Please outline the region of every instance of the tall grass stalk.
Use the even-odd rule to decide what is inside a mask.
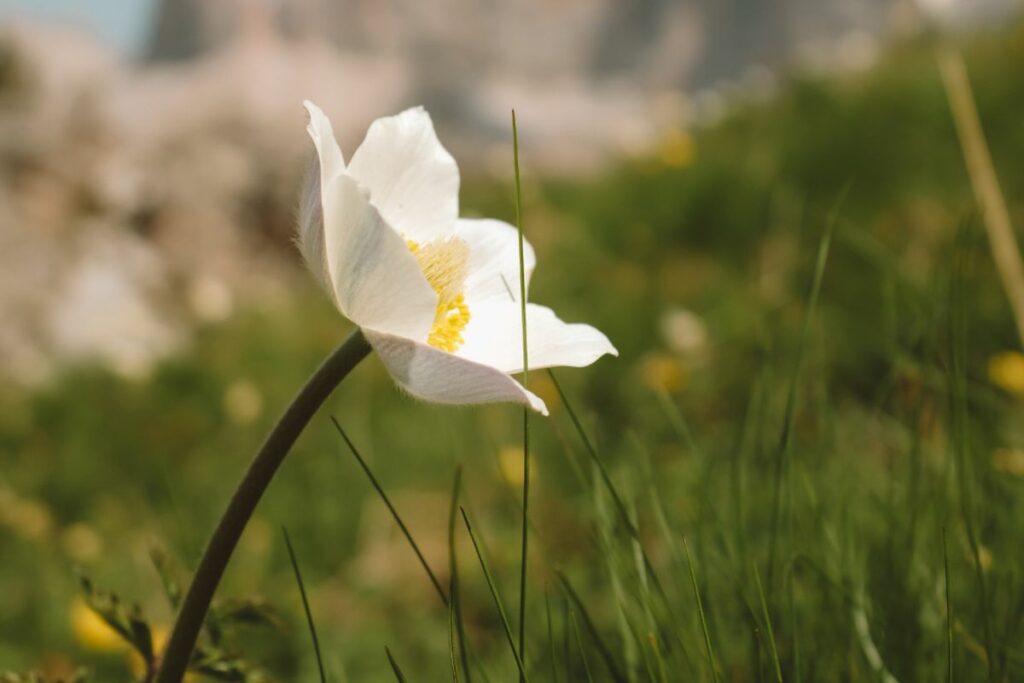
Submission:
[[[414,552],[420,564],[428,576],[439,598],[447,608],[449,599],[442,588],[439,580],[429,565],[426,559],[405,523],[374,475],[372,471],[336,418],[332,416],[331,419],[336,429],[367,476],[378,495],[384,503]]]
[[[623,586],[625,579],[621,572],[613,536],[614,522],[609,517],[603,488],[597,484],[591,487],[593,505],[597,515],[600,553],[604,560],[610,582],[612,600],[622,646],[621,650],[626,660],[626,670],[630,676],[635,669],[637,657],[636,639],[626,614],[626,598]],[[592,478],[597,479],[598,475],[595,470]],[[592,465],[592,471],[597,467]]]
[[[787,580],[790,620],[792,658],[793,683],[800,683],[802,680],[802,657],[800,643],[800,631],[796,604],[795,591],[794,560],[790,565]]]
[[[301,573],[291,540],[286,528],[282,525],[282,532],[293,571],[299,590],[313,645],[321,683],[326,683],[327,679],[323,663],[319,641],[316,630],[315,625]]]
[[[621,671],[610,649],[604,641],[592,619],[586,606],[565,575],[558,571],[556,574],[570,603],[574,606],[581,616],[591,638],[603,660],[613,680],[617,683],[627,683],[628,679]]]
[[[825,231],[819,246],[807,310],[798,342],[796,356],[787,394],[783,426],[778,448],[774,481],[770,531],[769,552],[768,582],[770,586],[774,584],[773,578],[777,559],[779,528],[781,521],[783,486],[789,463],[796,412],[796,399],[798,386],[814,313],[816,308],[830,248],[835,219],[842,201],[841,197],[827,223]]]
[[[550,652],[552,683],[558,683],[559,679],[557,665],[557,659],[551,610],[549,590],[545,590],[545,607],[547,627],[547,633]]]
[[[594,445],[583,426],[571,402],[558,381],[553,371],[548,370],[548,374],[554,385],[562,403],[566,408],[572,422],[584,445],[586,452],[597,467],[600,475],[608,490],[618,511],[621,520],[631,535],[639,539],[639,532],[634,524],[622,499],[604,463],[598,454]]]
[[[968,413],[968,389],[966,361],[966,347],[967,313],[963,289],[965,285],[965,255],[962,248],[956,253],[951,294],[951,316],[952,362],[949,373],[951,407],[953,464],[963,522],[973,561],[982,616],[985,655],[989,679],[993,683],[999,680],[996,668],[988,588],[981,556],[981,550],[975,517],[970,456],[971,452]]]
[[[1007,206],[992,159],[978,112],[968,72],[962,56],[954,47],[944,43],[936,50],[936,59],[956,128],[961,148],[976,200],[981,210],[993,259],[1004,291],[1009,301],[1020,341],[1024,346],[1024,267]]]
[[[459,657],[466,682],[472,683],[472,674],[469,666],[465,631],[462,611],[456,545],[456,522],[461,488],[462,466],[456,466],[449,509],[448,524],[449,593],[449,648],[452,644],[451,628],[453,620],[457,634]],[[457,665],[452,662],[454,680],[458,681]],[[453,659],[455,654],[450,653]]]
[[[527,672],[513,637],[511,626],[507,617],[500,595],[474,533],[465,509],[460,506],[460,510],[468,533],[479,561],[506,635],[507,640],[522,679],[527,680]]]
[[[523,407],[523,476],[521,534],[521,555],[519,597],[519,648],[520,656],[525,658],[528,545],[528,517],[530,474],[529,438],[530,408]],[[524,388],[528,390],[529,365],[526,302],[526,287],[523,226],[522,221],[522,198],[519,157],[518,133],[515,110],[511,111],[515,185],[515,210],[518,235],[519,281],[523,362],[522,383]],[[524,678],[521,674],[519,682],[524,683]]]
[[[398,683],[406,683],[407,679],[399,665],[388,647],[385,645],[385,652],[386,656]]]
[[[589,436],[583,426],[571,402],[552,371],[548,370],[548,374],[554,385],[562,403],[565,407],[584,447],[614,503],[620,520],[630,536],[637,543],[636,547],[641,554],[645,571],[669,617],[674,631],[678,638],[681,649],[685,650],[685,645],[681,635],[682,630],[679,625],[669,597],[642,543],[640,531],[625,504],[623,498]],[[580,478],[585,484],[588,480],[581,473]]]
[[[582,641],[579,630],[578,624],[574,612],[570,611],[569,616],[570,624],[574,639],[578,649],[586,676],[588,683],[593,683],[593,677]]]
[[[947,683],[954,683],[955,678],[954,657],[953,620],[953,609],[951,593],[949,565],[947,529],[943,526],[941,532],[943,559],[945,606],[947,665]]]
[[[698,610],[699,618],[705,645],[707,659],[710,668],[713,681],[717,682],[719,678],[709,630],[694,566],[688,543],[684,536],[683,544],[689,569],[690,576],[694,595]]]
[[[756,563],[752,563],[752,569],[758,594],[759,600],[768,637],[769,649],[777,682],[782,683],[783,679],[779,655],[777,650],[777,646],[770,614],[759,572]]]

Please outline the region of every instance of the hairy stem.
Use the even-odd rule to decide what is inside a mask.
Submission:
[[[361,332],[356,329],[317,369],[298,393],[268,436],[254,458],[228,505],[208,543],[184,600],[157,674],[156,683],[181,683],[214,594],[239,539],[258,503],[280,465],[296,440],[318,409],[334,389],[372,349]]]

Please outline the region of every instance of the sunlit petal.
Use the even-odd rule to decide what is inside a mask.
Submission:
[[[323,180],[321,185],[326,185],[337,175],[346,169],[343,155],[336,141],[330,122],[321,109],[307,99],[303,104],[309,115],[309,122],[307,126],[307,131],[315,145],[320,164],[320,175]]]
[[[564,323],[550,308],[527,303],[527,319],[529,367],[533,369],[562,366],[583,367],[591,364],[605,354],[617,356],[618,352],[603,333],[590,325]],[[458,355],[476,362],[492,366],[506,373],[517,373],[523,370],[521,311],[518,303],[508,301],[474,309],[472,318],[464,333],[465,344],[458,350]]]
[[[411,395],[422,400],[446,404],[476,404],[496,402],[514,402],[528,405],[536,411],[546,415],[547,408],[541,399],[524,388],[513,378],[494,367],[472,361],[405,338],[364,329],[364,333],[395,381]]]
[[[415,258],[402,238],[386,224],[354,179],[343,173],[335,177],[324,193],[325,245],[328,265],[337,304],[343,314],[358,325],[424,341],[432,325],[437,304],[437,296],[428,283]]]
[[[298,211],[298,232],[296,240],[302,257],[320,285],[333,297],[334,293],[328,270],[324,244],[323,216],[320,165],[318,159],[313,159],[302,186]]]
[[[330,279],[324,247],[323,212],[323,178],[331,179],[344,169],[343,155],[335,140],[330,122],[321,110],[313,103],[305,100],[304,104],[309,116],[307,130],[315,146],[316,156],[312,161],[305,177],[300,195],[297,243],[303,258],[321,286],[334,297],[334,291]]]
[[[370,191],[370,199],[390,226],[408,239],[422,243],[450,235],[454,229],[458,214],[459,171],[455,161],[438,140],[429,114],[420,106],[394,116],[378,119],[370,126],[365,139],[351,159],[348,172]]]
[[[470,252],[469,274],[465,281],[465,296],[471,307],[485,305],[491,301],[505,302],[518,301],[520,289],[518,239],[517,228],[499,220],[489,219],[459,219],[455,232],[469,246]],[[534,251],[528,241],[524,241],[524,259],[527,286],[536,263]]]

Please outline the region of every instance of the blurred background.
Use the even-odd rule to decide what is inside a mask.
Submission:
[[[38,668],[58,677],[85,663],[114,681],[128,670],[127,658],[76,598],[78,571],[146,608],[164,631],[171,618],[148,555],[157,546],[189,568],[249,456],[299,383],[348,330],[303,268],[292,238],[299,185],[311,155],[301,102],[309,97],[329,113],[345,153],[351,154],[372,119],[423,103],[461,166],[463,213],[512,219],[510,108],[517,110],[524,167],[525,227],[540,256],[532,299],[606,330],[622,357],[561,375],[629,488],[634,435],[639,433],[678,490],[715,483],[675,435],[655,396],[666,394],[688,415],[708,457],[731,448],[757,385],[767,421],[781,413],[783,377],[793,358],[819,240],[830,212],[840,216],[809,362],[814,382],[807,405],[828,405],[850,451],[880,451],[909,437],[875,412],[934,370],[935,295],[955,237],[977,214],[931,48],[939,36],[963,46],[982,117],[1016,225],[1024,221],[1024,29],[1020,0],[531,0],[509,3],[462,0],[0,0],[0,670]],[[401,644],[403,658],[444,674],[446,643],[422,627],[446,621],[418,568],[325,418],[312,423],[248,531],[228,580],[228,594],[266,594],[292,626],[287,639],[265,637],[264,663],[285,681],[313,671],[278,526],[288,524],[313,591],[332,667],[357,681],[386,672],[382,643]],[[398,394],[372,358],[329,404],[404,508],[414,514],[429,558],[444,565],[447,493],[456,462],[464,463],[467,497],[493,538],[492,554],[513,587],[520,451],[518,410],[501,406],[458,411],[417,404]],[[1024,464],[1016,398],[1024,389],[1024,356],[1006,351],[1019,346],[980,228],[965,229],[979,261],[971,287],[972,372],[990,401],[982,457],[998,452],[997,483],[1019,493]],[[574,437],[552,387],[540,376],[537,390],[556,410],[536,433],[537,519],[567,565],[586,556],[587,518],[572,507],[578,491],[562,452]],[[500,656],[501,640],[481,585],[470,619],[483,656]],[[890,471],[883,455],[861,461],[865,485],[883,490]],[[707,519],[682,495],[673,513],[699,528]],[[809,417],[802,426],[811,450],[821,426]],[[538,583],[551,572],[538,557]]]

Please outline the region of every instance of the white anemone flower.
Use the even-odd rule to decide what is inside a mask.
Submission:
[[[429,115],[421,106],[375,121],[347,165],[333,134],[329,120],[319,108],[307,101],[309,131],[320,161],[312,173],[301,206],[299,244],[305,259],[342,314],[358,326],[397,383],[412,396],[428,401],[449,404],[472,404],[509,401],[523,403],[546,415],[546,404],[510,375],[523,372],[518,236],[516,228],[499,220],[459,218],[458,211],[459,172],[455,160],[439,142]],[[565,324],[550,308],[528,303],[526,309],[530,369],[558,366],[584,367],[606,354],[618,355],[605,335],[587,324]],[[534,249],[524,244],[524,267],[527,283],[535,265]]]

